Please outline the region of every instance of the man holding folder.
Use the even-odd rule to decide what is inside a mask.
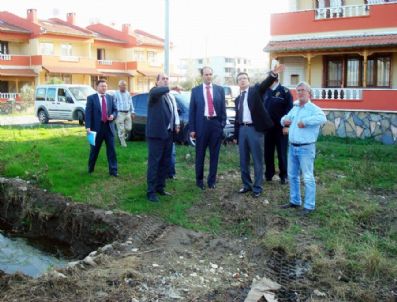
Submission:
[[[115,149],[114,140],[115,132],[114,121],[117,116],[117,109],[113,97],[106,93],[107,87],[107,83],[104,79],[97,82],[97,93],[89,96],[88,95],[85,113],[85,122],[87,135],[92,135],[92,132],[96,132],[95,144],[90,146],[90,152],[88,166],[88,173],[92,173],[94,170],[96,161],[103,141],[105,141],[106,146],[106,150],[110,176],[118,177],[116,152]]]

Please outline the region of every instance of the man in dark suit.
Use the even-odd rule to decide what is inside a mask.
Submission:
[[[240,163],[241,175],[243,186],[238,192],[242,194],[252,191],[253,198],[259,197],[263,189],[263,150],[264,132],[271,128],[273,124],[269,114],[265,108],[261,97],[277,78],[277,74],[284,69],[284,65],[278,65],[262,83],[250,87],[248,74],[244,72],[240,72],[237,76],[237,81],[240,88],[240,96],[236,98],[235,103],[236,114],[235,123],[235,139],[238,139],[240,158]],[[250,173],[250,156],[252,156],[254,167],[254,173],[255,179],[253,184]]]
[[[204,190],[203,172],[206,149],[209,148],[210,160],[209,174],[207,180],[208,188],[215,189],[218,160],[220,148],[223,135],[223,129],[226,124],[226,117],[225,96],[224,89],[220,86],[212,84],[213,70],[209,67],[202,67],[201,72],[203,80],[203,84],[197,86],[192,89],[189,114],[189,128],[191,137],[196,139],[196,153],[195,162],[196,184],[200,189]]]
[[[279,175],[281,184],[286,184],[287,178],[287,158],[288,136],[283,134],[283,128],[280,123],[281,118],[291,110],[293,105],[293,98],[288,88],[281,85],[277,79],[270,88],[269,87],[264,96],[265,107],[269,113],[275,126],[268,130],[265,136],[264,144],[265,148],[264,156],[266,169],[265,176],[267,181],[271,181],[275,173],[275,169],[274,158],[275,148],[277,148],[278,163],[279,169]]]
[[[156,193],[162,195],[172,195],[165,191],[165,184],[170,166],[173,140],[173,132],[179,133],[179,124],[176,123],[179,121],[175,100],[173,100],[174,96],[169,93],[168,83],[169,79],[167,75],[163,73],[157,75],[156,86],[151,89],[149,93],[146,132],[146,138],[148,146],[147,190],[147,197],[150,202],[159,202]]]
[[[91,146],[88,165],[88,172],[91,173],[94,171],[96,161],[103,141],[106,143],[106,150],[109,169],[109,174],[117,178],[118,174],[117,161],[114,140],[115,132],[114,121],[117,116],[117,110],[116,105],[112,96],[106,93],[107,87],[107,83],[104,79],[97,82],[97,93],[94,94],[87,97],[87,101],[85,113],[85,123],[87,134],[89,134],[92,130],[96,132],[95,146]]]

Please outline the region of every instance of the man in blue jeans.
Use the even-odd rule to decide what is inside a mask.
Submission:
[[[298,97],[298,102],[295,102],[293,107],[288,114],[281,118],[281,125],[285,127],[289,127],[288,133],[289,141],[288,168],[288,174],[290,185],[290,202],[281,207],[285,209],[290,208],[299,208],[302,203],[300,191],[300,171],[302,174],[305,187],[304,207],[302,211],[302,215],[309,215],[315,208],[315,202],[316,186],[313,172],[314,168],[315,150],[315,146],[321,125],[326,122],[326,118],[324,112],[317,106],[310,101],[311,89],[309,83],[302,82],[297,85],[296,89]]]

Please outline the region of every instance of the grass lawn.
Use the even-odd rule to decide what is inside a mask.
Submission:
[[[371,291],[390,290],[397,274],[397,146],[384,146],[374,141],[331,138],[319,139],[315,166],[317,182],[317,211],[308,219],[301,219],[293,212],[279,209],[278,205],[288,201],[288,186],[265,184],[265,194],[270,202],[263,213],[269,221],[275,218],[284,220],[285,227],[269,227],[265,237],[260,239],[265,248],[281,247],[291,255],[300,255],[312,259],[314,271],[324,283],[329,285],[339,299],[367,300]],[[241,185],[238,172],[238,158],[235,145],[222,146],[218,173],[222,176],[221,184],[212,197],[196,189],[194,178],[194,149],[186,146],[177,146],[177,180],[167,182],[167,190],[176,193],[171,197],[162,198],[159,204],[148,203],[145,197],[147,149],[144,141],[129,142],[128,148],[121,148],[117,145],[117,153],[120,177],[116,179],[108,176],[107,164],[104,145],[101,151],[94,174],[90,176],[87,172],[88,148],[83,127],[59,127],[51,126],[30,128],[0,127],[0,175],[8,177],[19,177],[36,183],[41,187],[70,197],[74,200],[109,209],[120,209],[133,213],[148,213],[163,216],[167,221],[186,227],[220,234],[230,229],[232,234],[254,237],[250,224],[251,218],[241,220],[231,227],[229,223],[224,221],[227,215],[233,215],[217,207],[222,196],[236,196],[235,192]],[[216,205],[209,211],[205,211],[205,205],[210,202]],[[333,284],[333,280],[345,280],[349,283]]]

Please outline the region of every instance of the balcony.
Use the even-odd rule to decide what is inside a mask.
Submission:
[[[346,88],[313,88],[312,91],[312,98],[314,99],[325,100],[362,100],[362,89],[356,88],[358,89]]]
[[[14,100],[19,99],[19,93],[0,93],[0,100]]]
[[[325,8],[274,14],[271,15],[271,35],[273,36],[310,34],[311,36],[315,33],[349,31],[376,29],[393,28],[397,27],[397,1],[380,4],[343,6],[335,8]]]
[[[22,66],[29,67],[30,65],[30,56],[17,55],[7,54],[0,54],[0,65],[15,66]]]
[[[98,69],[105,70],[115,70],[119,71],[136,70],[137,66],[137,62],[135,61],[130,61],[126,62],[124,61],[104,60],[97,60],[96,64],[96,68]]]
[[[316,9],[316,13],[315,20],[324,19],[340,18],[351,17],[365,16],[369,15],[369,9],[368,5],[352,5],[348,6],[330,7],[320,8]]]

